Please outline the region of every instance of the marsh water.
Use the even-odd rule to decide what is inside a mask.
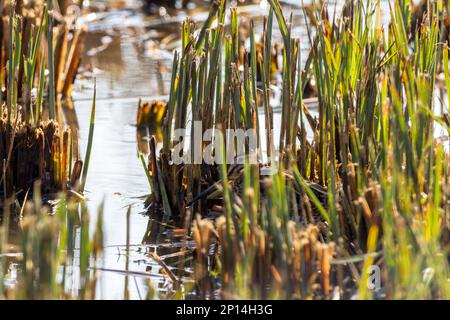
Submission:
[[[99,273],[97,299],[122,299],[127,290],[131,299],[144,299],[149,292],[154,299],[171,291],[171,282],[162,265],[153,260],[149,252],[155,252],[173,273],[187,284],[191,275],[192,243],[181,238],[171,237],[169,229],[145,215],[144,200],[150,189],[144,170],[138,156],[138,145],[144,143],[147,137],[138,137],[136,127],[137,108],[139,99],[148,100],[166,99],[168,95],[173,52],[181,46],[178,40],[180,23],[188,16],[199,24],[207,17],[208,5],[206,1],[197,1],[186,10],[161,10],[155,16],[142,13],[139,1],[110,1],[118,4],[116,8],[95,11],[83,17],[88,29],[81,73],[77,79],[73,96],[76,116],[76,125],[79,131],[80,152],[82,157],[86,148],[94,84],[96,78],[97,95],[94,141],[86,189],[92,224],[94,225],[99,206],[104,202],[104,225],[105,249]],[[292,32],[301,39],[304,60],[308,52],[308,41],[303,12],[299,5],[302,1],[283,1],[286,12],[293,11],[295,24]],[[267,12],[267,2],[263,0],[258,4],[240,5],[239,10],[245,16],[255,18],[261,29],[262,18]],[[127,256],[127,213],[130,209],[129,232],[129,253]],[[277,124],[281,118],[280,110],[274,108],[274,120]],[[260,123],[264,123],[262,114]],[[104,3],[98,2],[99,8]],[[279,36],[276,30],[274,36]]]

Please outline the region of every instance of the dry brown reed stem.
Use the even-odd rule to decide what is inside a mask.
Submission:
[[[63,99],[70,96],[80,62],[86,30],[76,24],[76,16],[71,13],[66,14],[66,7],[60,13],[57,7],[47,13],[44,2],[38,1],[31,5],[26,2],[16,2],[14,14],[11,10],[9,1],[1,11],[2,17],[0,25],[0,55],[1,85],[6,87],[6,98],[1,96],[0,103],[2,109],[1,122],[0,157],[2,161],[1,194],[4,198],[14,196],[21,200],[28,191],[32,192],[34,181],[41,180],[41,194],[47,195],[70,188],[77,188],[82,162],[77,161],[72,175],[70,162],[78,160],[77,139],[72,138],[76,133],[64,128],[61,107]],[[53,53],[49,53],[49,46],[54,40],[55,46]],[[55,70],[49,75],[44,74],[46,69]],[[53,27],[47,29],[46,24]],[[47,90],[51,95],[46,95]],[[54,69],[50,68],[54,64]]]
[[[222,294],[223,298],[244,297],[258,297],[262,298],[275,297],[284,297],[311,298],[319,296],[329,298],[332,289],[331,280],[332,275],[331,262],[335,253],[335,243],[321,243],[318,238],[320,233],[318,226],[309,225],[303,230],[297,229],[294,223],[289,224],[289,231],[292,241],[292,248],[284,248],[285,252],[278,254],[287,256],[285,263],[277,260],[275,255],[269,254],[274,245],[273,240],[259,226],[255,231],[256,241],[239,243],[237,237],[231,236],[231,242],[227,235],[225,217],[216,220],[216,228],[218,235],[218,241],[221,247],[222,275],[223,283]],[[194,237],[198,250],[204,254],[206,248],[205,243],[211,245],[214,230],[210,221],[205,219],[200,222],[196,221],[194,228]],[[246,255],[255,254],[254,264],[246,265]],[[246,273],[253,276],[248,282],[241,283]],[[235,274],[237,269],[243,272],[239,276]],[[206,266],[203,260],[203,266],[198,266],[202,271]],[[205,242],[204,235],[201,231],[208,235]],[[214,253],[210,254],[210,259],[214,258]],[[235,234],[232,229],[231,235]],[[291,254],[287,253],[292,249]],[[206,259],[203,254],[202,258]]]
[[[60,13],[56,14],[57,18],[57,25],[53,28],[54,38],[56,42],[54,53],[55,76],[54,78],[56,99],[70,97],[75,79],[80,65],[86,33],[86,28],[76,24],[75,16],[64,16]],[[41,23],[42,17],[44,17],[43,11],[44,5],[37,4],[32,7],[21,5],[16,6],[16,11],[19,18],[19,22],[22,38],[21,57],[25,55],[31,42],[30,40],[31,34],[36,32]],[[5,72],[5,68],[7,57],[10,18],[9,17],[9,5],[1,12],[2,18],[0,32],[0,49],[2,72]],[[21,102],[26,108],[31,103],[29,94],[29,90],[22,90],[25,88],[24,79],[24,63],[20,63],[17,81],[18,87],[18,102]],[[46,50],[39,50],[37,60],[37,67],[42,59],[46,60],[47,67],[49,59],[47,52],[47,44],[43,40],[39,47]]]
[[[211,293],[213,289],[208,267],[209,264],[210,248],[214,243],[217,238],[213,223],[210,220],[202,219],[199,216],[194,220],[192,232],[195,243],[196,250],[195,251],[195,259],[194,277],[200,297],[204,299]]]
[[[161,258],[159,255],[153,252],[148,252],[149,256],[159,264],[167,275],[173,284],[175,288],[178,288],[181,283],[180,279],[176,276],[173,272]]]
[[[161,142],[163,138],[162,126],[163,118],[166,112],[167,108],[167,103],[160,101],[143,102],[140,98],[138,105],[137,119],[136,122],[137,127],[138,135],[147,135],[149,134],[155,136],[157,141]],[[147,146],[143,145],[145,146],[140,146],[140,151],[144,153],[148,153]]]
[[[84,47],[84,40],[86,35],[86,31],[85,27],[80,27],[82,28],[76,30],[73,37],[67,57],[60,63],[65,62],[64,67],[62,70],[62,76],[57,88],[59,93],[63,95],[63,97],[70,97],[73,89],[73,85],[75,81],[81,61],[81,55],[83,51]]]
[[[1,139],[0,146],[0,155],[2,159],[9,159],[5,163],[1,165],[1,171],[6,170],[6,175],[4,181],[2,178],[1,190],[7,190],[3,197],[8,197],[14,194],[18,194],[22,198],[26,192],[32,188],[33,184],[36,180],[42,180],[42,194],[54,193],[59,190],[65,189],[68,181],[68,164],[71,145],[70,141],[71,134],[70,129],[66,129],[61,135],[59,125],[53,121],[48,121],[44,122],[38,127],[23,123],[19,120],[13,132],[8,129],[5,113],[0,120]],[[13,144],[10,145],[10,138],[14,135]],[[9,147],[12,151],[9,155]],[[61,143],[61,136],[64,141]],[[9,146],[8,150],[4,146]]]

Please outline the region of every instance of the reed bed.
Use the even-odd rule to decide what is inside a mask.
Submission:
[[[0,245],[0,299],[95,299],[96,264],[103,247],[102,224],[102,208],[100,206],[96,229],[91,238],[89,231],[89,215],[82,193],[86,182],[93,137],[95,112],[95,88],[92,109],[88,145],[84,161],[79,160],[76,133],[65,127],[62,115],[62,100],[70,97],[72,87],[79,65],[85,29],[76,24],[76,19],[67,2],[39,1],[24,2],[7,1],[1,3],[2,20],[0,24],[0,87],[7,89],[1,92],[0,145],[1,168],[0,199],[1,206]]]
[[[79,67],[85,29],[77,25],[76,15],[66,2],[40,1],[7,1],[2,2],[0,28],[0,87],[6,89],[0,95],[1,117],[0,122],[1,132],[0,141],[1,173],[0,193],[3,205],[10,196],[18,199],[20,203],[33,193],[33,185],[36,180],[41,181],[41,193],[46,197],[56,192],[74,188],[79,191],[82,161],[78,159],[77,140],[76,134],[64,126],[62,110],[62,100],[70,97],[74,81]]]
[[[174,54],[170,94],[163,122],[163,141],[159,153],[155,137],[150,140],[148,164],[144,162],[152,193],[149,200],[150,208],[165,221],[170,221],[190,231],[196,243],[195,292],[202,298],[221,298],[378,299],[448,299],[450,184],[449,99],[450,80],[448,65],[447,3],[428,1],[422,16],[411,15],[411,0],[394,0],[390,5],[390,25],[384,25],[379,1],[347,1],[341,14],[331,11],[326,5],[315,3],[307,15],[308,39],[297,39],[293,34],[293,16],[286,17],[278,0],[269,0],[270,10],[265,20],[261,41],[257,40],[253,20],[249,24],[248,47],[244,47],[236,8],[230,8],[230,27],[225,29],[226,0],[212,2],[209,17],[197,35],[194,23],[187,18],[182,27],[182,49]],[[227,164],[224,156],[230,137],[216,133],[214,145],[193,140],[193,121],[201,121],[203,128],[254,130],[258,142],[256,150],[249,150],[249,143],[234,146],[236,154],[241,147],[249,155],[257,155],[258,165],[247,161],[244,165]],[[275,83],[272,73],[273,31],[276,22],[281,36],[281,82]],[[201,155],[223,155],[216,163],[176,164],[170,161],[174,153],[195,157],[194,148],[200,148]],[[307,85],[313,82],[318,102],[317,116],[308,108],[302,99]],[[276,83],[281,89],[281,123],[274,124],[272,87]],[[179,145],[173,134],[179,128],[188,130],[191,142]],[[260,136],[259,109],[264,113],[265,134]],[[374,268],[380,271],[380,287],[371,282]],[[301,46],[309,46],[310,52],[303,65],[301,54]],[[275,137],[271,130],[275,125],[280,128],[280,137]],[[263,138],[268,147],[264,158],[261,149]],[[312,138],[307,137],[307,127],[313,132]],[[439,91],[444,92],[443,99],[438,99]],[[269,167],[272,174],[261,173]]]

